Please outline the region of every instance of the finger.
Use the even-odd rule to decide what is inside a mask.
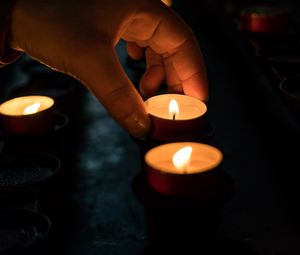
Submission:
[[[142,59],[142,58],[144,54],[144,48],[140,47],[134,42],[127,42],[126,47],[127,45],[127,50],[128,54],[131,58],[135,60],[139,60]]]
[[[146,51],[146,70],[143,76],[140,81],[140,90],[142,95],[146,98],[153,96],[157,91],[164,80],[165,78],[165,72],[164,70],[161,56],[160,56],[154,52],[151,48],[147,48]]]
[[[177,79],[180,80],[183,92],[188,95],[198,98],[203,101],[208,101],[208,85],[206,68],[204,62],[202,55],[197,45],[191,38],[177,48],[174,53],[170,54],[165,60],[166,66],[170,66],[170,68],[165,68],[171,73],[166,75],[175,77],[177,73]],[[175,83],[170,83],[171,85]]]
[[[95,46],[96,47],[89,46],[85,53],[73,60],[73,70],[76,75],[91,91],[99,100],[117,122],[122,126],[132,135],[136,137],[141,137],[148,133],[150,126],[150,122],[144,106],[143,100],[128,78],[123,69],[112,46],[108,44],[107,45]]]
[[[202,100],[206,101],[208,97],[208,84],[206,70],[203,56],[200,49],[197,41],[192,31],[186,23],[170,8],[169,8],[159,1],[151,1],[140,8],[141,15],[137,16],[136,20],[132,23],[132,30],[139,31],[137,40],[142,40],[147,41],[150,47],[157,53],[168,59],[165,68],[169,80],[176,74],[181,83],[184,93],[198,98]],[[134,39],[135,34],[129,28],[128,38]],[[148,15],[143,15],[143,13],[148,13]]]
[[[176,71],[170,58],[166,58],[163,60],[166,73],[166,77],[168,88],[168,92],[173,93],[177,93],[181,94],[183,93],[182,82],[178,76],[177,72]]]

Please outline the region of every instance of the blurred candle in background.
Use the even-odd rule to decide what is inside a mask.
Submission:
[[[52,98],[45,96],[26,96],[14,98],[9,100],[5,102],[0,105],[0,112],[1,126],[2,130],[6,133],[21,134],[28,134],[35,135],[46,133],[53,129],[54,121],[54,101]]]

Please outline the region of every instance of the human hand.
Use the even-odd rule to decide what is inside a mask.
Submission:
[[[53,69],[66,73],[80,80],[98,99],[119,124],[132,135],[136,137],[142,137],[149,131],[150,123],[142,98],[127,76],[120,63],[114,48],[121,38],[126,40],[128,53],[133,59],[140,59],[146,47],[147,69],[140,82],[141,93],[146,97],[155,94],[165,77],[170,91],[187,94],[206,101],[208,96],[206,71],[202,55],[192,31],[176,13],[159,0],[63,0],[17,0],[12,13],[11,33],[12,37],[11,45],[15,50],[23,51]]]

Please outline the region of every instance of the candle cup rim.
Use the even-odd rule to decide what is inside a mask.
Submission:
[[[190,176],[207,173],[207,172],[212,171],[218,168],[222,162],[223,160],[223,154],[221,150],[214,146],[203,143],[195,142],[172,142],[160,145],[159,145],[147,151],[144,157],[147,167],[162,174],[168,175],[185,176]],[[201,171],[197,172],[197,171],[189,173],[183,173],[179,171],[177,172],[173,172],[169,169],[165,168],[166,167],[158,168],[156,165],[149,161],[149,155],[159,148],[175,145],[179,145],[179,143],[182,147],[188,145],[192,145],[204,147],[212,149],[217,153],[218,160],[212,164],[204,168],[201,168]]]
[[[156,98],[167,96],[182,97],[187,97],[192,99],[193,100],[197,101],[201,103],[206,107],[206,103],[199,99],[195,97],[184,94],[168,93],[164,93],[166,94],[161,94],[152,96],[146,99],[144,102],[148,102]]]
[[[172,176],[194,176],[196,175],[208,173],[217,169],[220,167],[220,163],[222,162],[217,163],[219,164],[214,165],[214,166],[201,171],[201,172],[186,173],[178,172],[178,173],[167,171],[168,170],[164,171],[163,169],[159,169],[148,165],[148,169],[149,168],[154,171],[159,172],[160,174]]]
[[[150,113],[148,113],[150,117],[152,117],[162,120],[167,121],[171,121],[182,122],[194,120],[201,118],[205,118],[204,117],[206,114],[206,112],[204,112],[203,115],[200,115],[192,118],[184,119],[177,119],[165,118],[155,115],[154,115]]]
[[[189,96],[190,95],[180,94],[171,93],[169,94],[162,94],[153,96],[147,99],[144,103],[147,109],[149,115],[162,120],[179,121],[185,121],[192,120],[204,117],[206,114],[208,109],[206,103],[195,97]],[[175,120],[168,118],[164,118],[156,115],[148,111],[148,109],[147,105],[152,101],[156,99],[156,98],[165,97],[165,96],[184,98],[189,98],[195,102],[202,105],[203,107],[203,111],[201,114],[194,117],[189,118],[185,119],[175,119]],[[175,99],[177,98],[173,98]]]
[[[294,92],[289,91],[289,86],[285,84],[289,84],[289,82],[295,82],[295,80],[300,82],[300,74],[299,76],[289,77],[284,78],[279,84],[279,88],[281,91],[283,93],[291,99],[296,100],[300,100],[300,96],[297,96],[299,95],[292,93]],[[294,85],[293,83],[292,86]]]
[[[55,100],[52,98],[48,96],[40,95],[31,95],[29,96],[25,96],[15,97],[8,100],[0,104],[0,115],[6,116],[9,117],[14,117],[18,118],[22,117],[30,116],[44,112],[53,108],[55,103]],[[38,112],[27,114],[10,114],[3,112],[3,109],[1,108],[5,107],[5,105],[10,103],[13,101],[20,99],[25,99],[27,98],[41,98],[46,99],[50,101],[50,103],[48,107],[42,110],[39,110]]]

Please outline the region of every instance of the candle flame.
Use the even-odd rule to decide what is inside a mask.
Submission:
[[[172,120],[173,119],[175,119],[173,118],[179,115],[179,107],[177,101],[174,99],[172,99],[169,104],[169,114]]]
[[[173,155],[172,160],[173,164],[177,170],[179,170],[185,172],[187,169],[190,163],[191,159],[191,155],[193,150],[191,146],[187,146],[180,149]]]
[[[40,108],[41,104],[40,102],[36,102],[36,103],[30,105],[24,108],[23,114],[26,115],[33,114],[37,112],[38,112],[39,108]]]

